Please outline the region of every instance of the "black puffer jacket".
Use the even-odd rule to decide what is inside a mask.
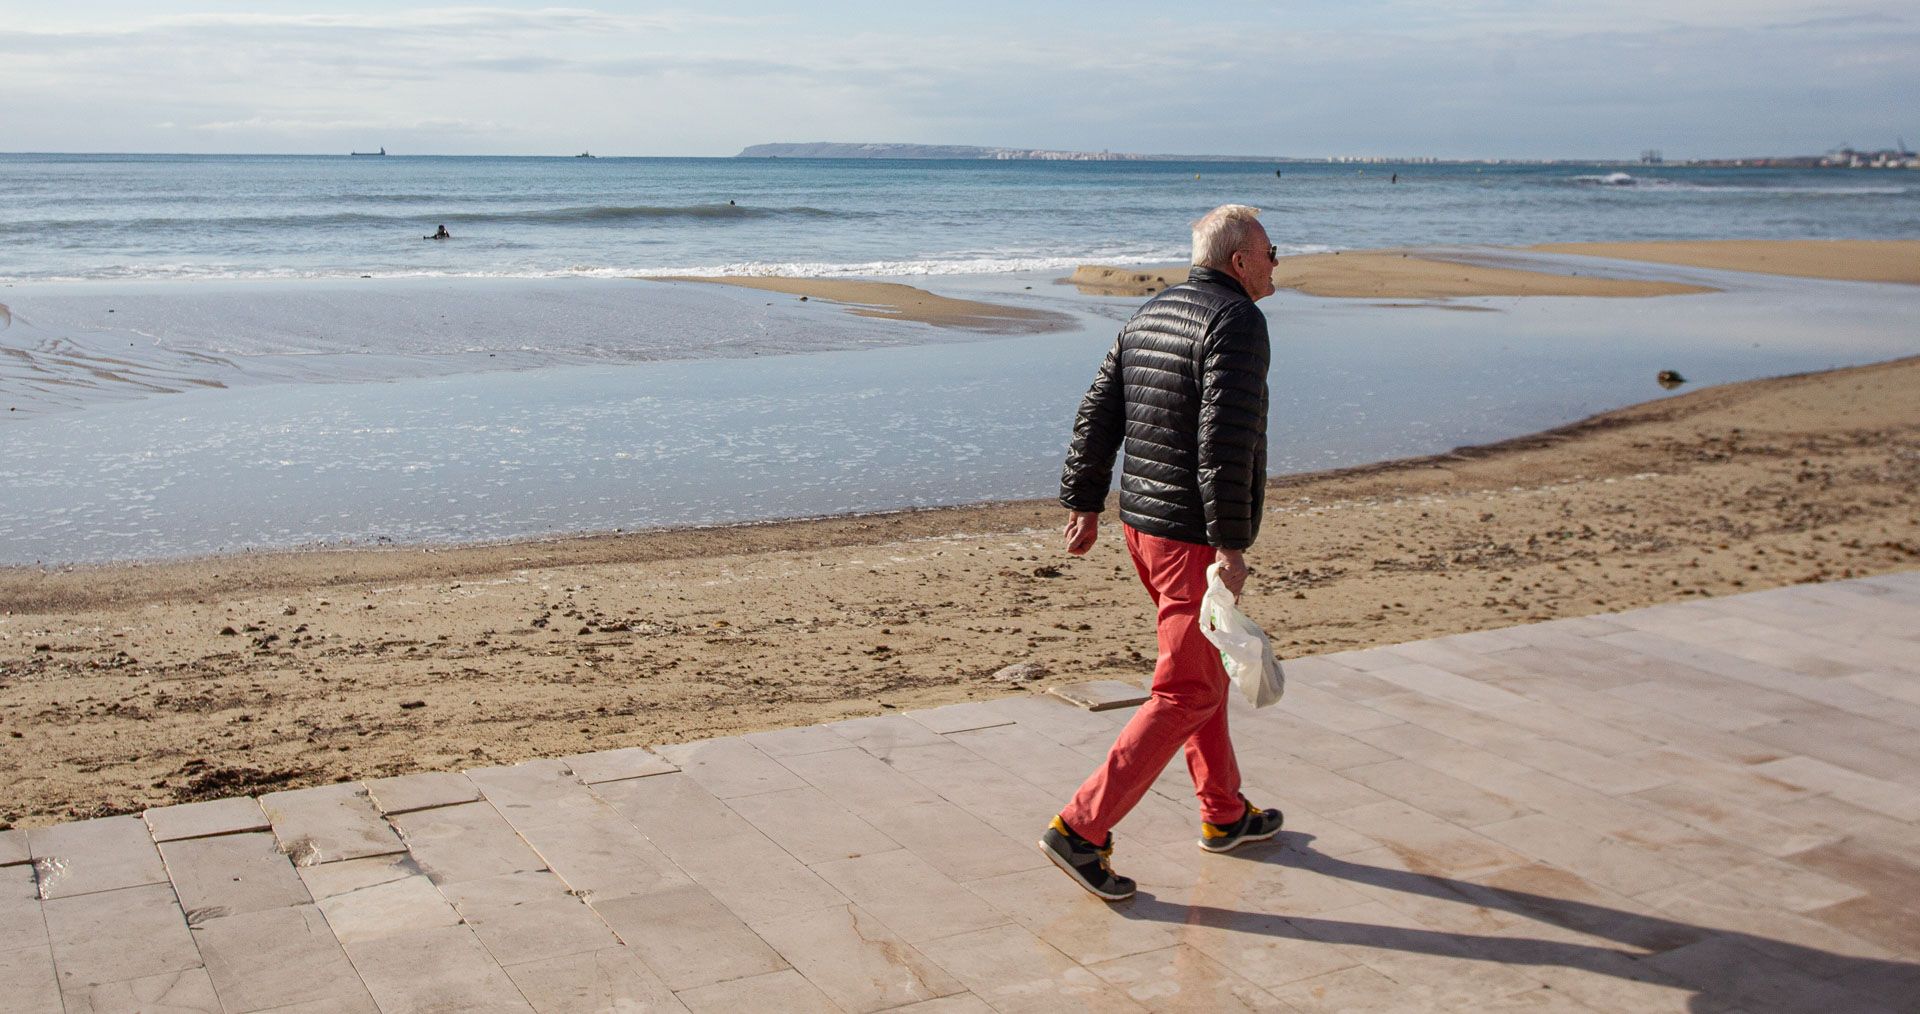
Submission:
[[[1221,271],[1194,267],[1187,282],[1169,288],[1145,304],[1123,328],[1080,407],[1063,473],[1060,501],[1071,510],[1101,511],[1109,488],[1115,452],[1124,444],[1125,462],[1120,503],[1122,521],[1148,534],[1227,549],[1245,549],[1257,537],[1264,500],[1269,342],[1266,319],[1236,280]]]

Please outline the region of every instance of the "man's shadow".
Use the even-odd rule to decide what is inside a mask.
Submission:
[[[1739,931],[1716,929],[1569,899],[1347,861],[1313,850],[1311,834],[1288,831],[1266,845],[1230,854],[1223,859],[1289,866],[1356,883],[1504,912],[1620,944],[1620,948],[1518,936],[1493,936],[1369,924],[1318,917],[1244,911],[1160,900],[1145,892],[1113,910],[1124,918],[1216,927],[1324,943],[1347,944],[1518,966],[1557,966],[1692,991],[1689,1010],[1718,1012],[1733,1004],[1755,1004],[1754,1010],[1817,1011],[1821,1014],[1920,1011],[1920,964],[1844,955]],[[1686,980],[1643,960],[1716,937],[1720,959],[1688,964]]]

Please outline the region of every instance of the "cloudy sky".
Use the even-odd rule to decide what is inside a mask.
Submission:
[[[776,141],[886,141],[1177,153],[1479,157],[1630,157],[1651,146],[1673,157],[1819,152],[1844,143],[1874,148],[1920,137],[1920,10],[1909,0],[1581,0],[1311,0],[1228,4],[971,0],[957,3],[711,3],[706,7],[614,2],[575,7],[336,2],[0,2],[0,151],[334,152],[383,146],[395,153],[731,155],[747,144]]]

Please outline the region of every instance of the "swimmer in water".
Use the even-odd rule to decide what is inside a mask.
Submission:
[[[450,233],[444,224],[440,224],[433,235],[422,238],[437,240],[443,240],[452,238]]]

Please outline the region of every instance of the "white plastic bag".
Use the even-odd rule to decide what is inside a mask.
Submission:
[[[1200,628],[1203,634],[1220,652],[1223,665],[1234,684],[1256,709],[1279,701],[1284,692],[1284,673],[1265,632],[1238,609],[1235,598],[1220,576],[1221,564],[1216,560],[1207,570],[1208,586],[1201,603]]]

